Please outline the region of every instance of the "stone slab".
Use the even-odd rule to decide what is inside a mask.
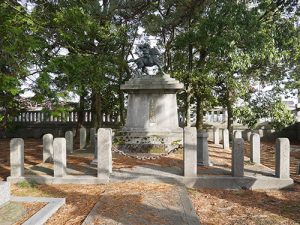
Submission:
[[[0,181],[0,206],[4,204],[10,200],[10,183],[8,182],[4,182]]]
[[[34,197],[20,197],[12,196],[10,201],[19,202],[43,202],[47,203],[46,205],[31,217],[26,221],[22,224],[25,225],[31,225],[35,224],[37,225],[41,224],[45,224],[50,217],[62,206],[65,204],[65,198],[54,198]]]
[[[280,179],[275,177],[275,171],[267,167],[260,165],[248,165],[245,169],[245,173],[244,177],[232,177],[230,167],[225,172],[224,168],[220,169],[218,173],[213,168],[215,167],[209,167],[205,170],[206,174],[211,174],[209,175],[202,174],[198,169],[198,177],[182,177],[183,172],[181,168],[175,167],[170,167],[164,168],[157,166],[146,166],[148,167],[141,166],[137,166],[133,168],[126,168],[118,170],[114,170],[110,177],[110,182],[132,182],[136,181],[159,182],[167,183],[171,184],[184,185],[191,188],[200,188],[223,189],[249,189],[253,190],[260,189],[280,189],[288,187],[294,184],[292,179]]]
[[[97,224],[97,220],[107,225],[122,224],[139,224],[150,225],[154,224],[177,225],[201,225],[184,186],[170,186],[168,193],[157,190],[157,193],[148,193],[135,191],[131,196],[128,206],[122,207],[118,214],[112,217],[106,216],[105,210],[108,205],[115,204],[111,196],[123,195],[126,200],[127,193],[113,192],[104,193],[90,212],[82,224],[85,225],[90,225]],[[136,205],[134,209],[130,208],[132,204]],[[168,201],[167,205],[164,201]],[[152,215],[150,219],[148,215]]]
[[[0,209],[0,224],[3,225],[11,225],[16,224],[25,214],[26,216],[26,209],[21,203],[15,202],[7,202],[7,203],[1,206]]]

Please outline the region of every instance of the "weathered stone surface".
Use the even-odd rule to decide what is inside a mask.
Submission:
[[[160,224],[169,225],[200,225],[200,223],[187,191],[185,187],[179,186],[168,186],[165,184],[158,184],[160,188],[155,188],[156,184],[152,184],[149,188],[146,184],[145,188],[136,190],[134,187],[134,192],[130,186],[134,186],[130,183],[124,188],[117,188],[105,191],[83,222],[82,225],[100,224],[97,221],[101,221],[101,224],[112,225],[120,224],[127,225],[131,224],[148,225],[156,225]],[[111,216],[111,211],[107,210],[107,205],[114,205],[114,211],[119,212],[112,217]],[[123,204],[119,203],[119,199],[113,196],[124,196],[122,199]],[[135,207],[132,207],[133,203]]]
[[[0,208],[0,224],[3,225],[8,225],[17,224],[20,219],[26,215],[26,210],[22,203],[16,202],[9,202],[1,207]]]
[[[229,133],[228,129],[224,129],[223,132],[223,149],[230,149],[229,140]]]
[[[195,127],[185,127],[184,130],[184,176],[189,177],[196,177],[197,175],[197,131]]]
[[[300,162],[297,167],[296,174],[296,175],[300,175]]]
[[[126,124],[122,130],[126,136],[134,136],[141,140],[145,137],[157,136],[165,139],[169,142],[163,144],[170,146],[174,141],[182,141],[182,130],[179,126],[178,120],[177,103],[176,92],[183,89],[183,84],[168,75],[161,76],[136,77],[128,81],[120,88],[128,93],[128,106]],[[132,138],[129,141],[125,140],[125,144],[135,145],[129,142]],[[175,136],[173,139],[174,134],[180,134]],[[157,144],[152,142],[148,144]],[[140,143],[135,143],[136,145],[140,145]]]
[[[66,149],[67,153],[73,153],[74,144],[73,143],[73,137],[74,139],[73,133],[72,131],[68,131],[65,133],[66,145]]]
[[[220,137],[220,132],[219,127],[214,127],[213,132],[213,136],[214,144],[219,145],[220,138],[219,135]]]
[[[209,162],[208,143],[208,139],[207,141],[208,135],[209,134],[205,131],[199,131],[197,134],[197,165],[205,166],[209,166],[210,163]]]
[[[10,157],[11,175],[13,177],[19,177],[24,176],[24,140],[21,138],[15,138],[10,141]]]
[[[244,175],[244,140],[241,138],[235,138],[233,142],[232,159],[232,176],[237,177],[243,177]]]
[[[234,132],[234,138],[242,138],[242,132],[239,130],[238,130]]]
[[[112,170],[112,150],[111,152],[112,144],[112,139],[111,137],[112,133],[111,129],[100,128],[97,133],[97,137],[98,155],[97,159],[98,163],[98,177],[109,176]]]
[[[53,142],[54,156],[54,176],[57,177],[62,177],[66,175],[66,139],[64,138],[55,138]]]
[[[251,137],[252,133],[251,131],[246,131],[246,133],[247,141],[250,142],[251,141]]]
[[[53,161],[53,135],[51,134],[46,134],[44,135],[43,136],[43,162],[49,162]]]
[[[96,133],[96,128],[90,128],[90,144],[93,149],[95,145],[95,143],[96,137],[95,139]]]
[[[288,138],[278,138],[276,141],[276,146],[275,161],[276,159],[275,173],[276,177],[283,179],[289,178],[290,176],[290,143]]]
[[[4,204],[10,200],[10,183],[8,182],[4,182],[0,181],[0,207]]]
[[[86,139],[87,135],[86,132],[86,128],[82,127],[80,129],[80,149],[84,149],[86,146]]]
[[[261,128],[260,130],[259,128],[258,133],[260,136],[261,137],[265,136],[264,135],[264,132]]]
[[[250,138],[250,158],[251,162],[258,163],[259,165],[260,161],[260,138],[259,134],[252,134]]]

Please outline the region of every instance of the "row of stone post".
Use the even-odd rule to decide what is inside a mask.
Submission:
[[[258,163],[259,165],[260,161],[260,135],[255,133],[249,133],[250,135],[250,158],[251,162]],[[228,129],[223,129],[223,149],[230,149],[229,138],[229,133]],[[220,140],[219,136],[220,130],[219,132],[219,128],[215,127],[214,130],[213,134],[214,140],[214,144],[219,145],[219,140]],[[242,132],[238,130],[234,132],[234,139],[242,139]]]
[[[67,138],[54,138],[53,140],[53,135],[47,134],[43,136],[43,162],[53,162],[54,167],[54,177],[64,177],[67,173],[67,157],[68,147],[67,142],[73,141],[73,133],[69,131],[65,133]],[[97,151],[96,155],[98,156],[97,165],[98,166],[97,173],[98,177],[108,176],[112,171],[112,130],[108,129],[100,128],[97,132]],[[10,141],[10,154],[11,176],[14,177],[20,177],[24,176],[24,140],[21,138],[15,138]],[[93,130],[94,133],[91,140],[95,141],[95,133],[96,129]]]
[[[45,134],[43,137],[43,162],[52,162],[53,160],[53,135],[51,134]],[[68,131],[65,133],[66,147],[66,152],[69,153],[73,153],[74,147],[74,136],[73,131]],[[80,149],[84,149],[86,147],[87,143],[86,139],[87,137],[86,133],[86,128],[82,127],[81,129],[80,127]],[[90,144],[93,148],[95,145],[95,139],[96,129],[91,127],[90,132]]]
[[[197,132],[196,128],[192,127],[186,127],[184,130],[184,136],[183,140],[184,146],[184,176],[189,177],[197,177],[197,165],[205,166],[209,166],[208,143],[207,141],[208,133],[203,131]],[[278,138],[276,141],[276,158],[275,173],[276,177],[283,179],[289,178],[290,174],[290,146],[288,138]],[[234,177],[244,177],[244,141],[238,131],[235,135],[233,143],[232,154],[232,166],[231,170]],[[260,138],[259,134],[251,134],[251,144],[250,148],[251,154],[251,161],[256,163],[260,163]],[[224,141],[224,137],[229,134],[226,128],[223,133],[223,143]],[[229,148],[229,137],[228,139],[228,143],[227,147]]]

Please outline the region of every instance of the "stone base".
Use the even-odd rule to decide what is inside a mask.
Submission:
[[[1,182],[0,180],[0,206],[6,203],[10,200],[10,183],[8,182]]]
[[[8,177],[7,180],[12,183],[17,183],[23,181],[34,181],[39,184],[105,184],[109,182],[109,178],[108,176],[98,177],[86,175],[78,176],[74,176],[69,175],[62,177],[42,176],[36,176],[16,177]]]
[[[124,151],[131,152],[161,152],[168,151],[176,147],[180,144],[182,144],[183,138],[183,130],[181,129],[170,131],[161,131],[139,130],[124,130],[118,133],[114,138],[114,143],[119,146],[119,149]]]

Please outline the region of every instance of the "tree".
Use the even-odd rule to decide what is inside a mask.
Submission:
[[[32,63],[34,63],[36,59],[34,54],[41,44],[40,40],[33,34],[36,29],[36,25],[32,21],[32,19],[24,7],[17,1],[2,1],[0,4],[0,108],[1,112],[0,121],[0,127],[5,128],[9,122],[10,116],[16,115],[20,109],[19,99],[23,91],[21,86],[22,82],[29,76],[31,75],[30,67]]]

